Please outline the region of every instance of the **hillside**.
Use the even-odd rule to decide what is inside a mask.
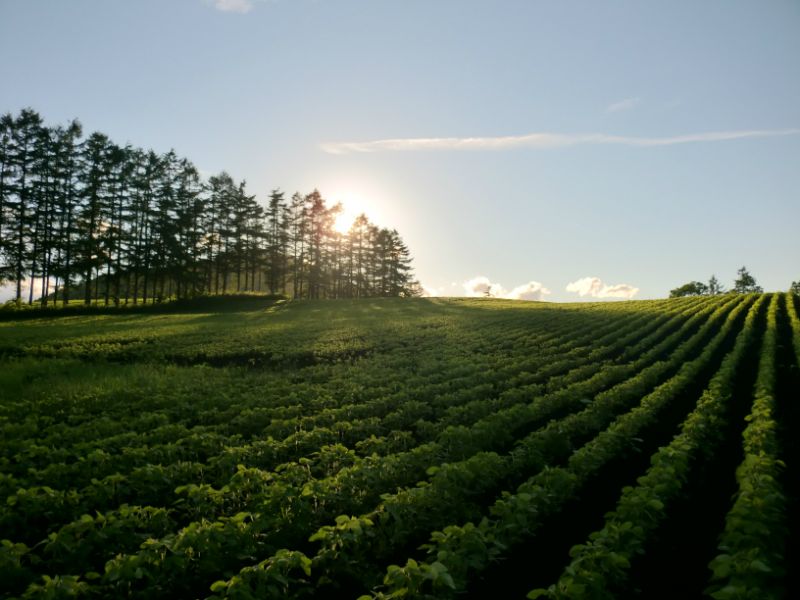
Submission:
[[[799,390],[800,328],[798,298],[783,293],[607,303],[555,304],[483,299],[251,300],[184,312],[103,314],[0,322],[0,538],[0,596],[183,598],[486,598],[502,589],[504,598],[523,598],[533,590],[552,598],[695,597],[706,591],[720,598],[796,596],[798,551],[800,479]]]

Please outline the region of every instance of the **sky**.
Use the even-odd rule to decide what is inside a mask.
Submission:
[[[784,290],[800,276],[800,5],[797,1],[576,2],[429,0],[0,0],[0,113],[34,107],[50,125],[80,118],[85,132],[102,131],[115,141],[185,155],[207,176],[225,169],[264,201],[272,188],[308,193],[316,187],[329,201],[341,201],[350,213],[364,211],[375,223],[396,228],[412,250],[416,275],[430,293],[444,296],[478,294],[557,301],[665,297],[674,286],[716,275],[728,288],[744,264],[766,290]]]

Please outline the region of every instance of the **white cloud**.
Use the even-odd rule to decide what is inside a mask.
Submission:
[[[531,281],[527,283],[516,287],[503,297],[511,299],[528,300],[543,300],[543,297],[552,293],[540,283],[535,281]]]
[[[253,7],[252,0],[213,0],[214,7],[221,11],[227,12],[248,13]]]
[[[545,296],[552,293],[540,283],[535,281],[531,281],[525,284],[516,287],[510,291],[505,290],[501,284],[491,282],[488,277],[483,276],[479,276],[464,282],[463,287],[466,295],[470,297],[485,297],[526,300],[543,300]]]
[[[601,279],[596,277],[585,277],[570,283],[566,287],[566,291],[576,293],[581,297],[606,298],[618,298],[631,299],[639,292],[639,288],[626,284],[607,285],[603,283]]]
[[[436,288],[431,287],[424,284],[420,284],[422,292],[421,297],[437,297],[439,294]]]
[[[337,142],[321,143],[320,147],[324,152],[332,154],[365,153],[385,151],[438,150],[498,150],[518,148],[528,148],[541,149],[566,147],[580,145],[622,145],[636,147],[652,147],[691,143],[722,141],[750,138],[796,135],[800,133],[798,128],[772,130],[746,130],[724,131],[661,137],[643,137],[617,136],[599,133],[581,134],[533,133],[519,136],[448,138],[398,138],[359,142]]]
[[[464,282],[463,285],[464,290],[467,296],[473,297],[482,296],[489,296],[492,284],[487,277],[480,276]]]
[[[613,103],[607,107],[606,112],[616,112],[628,110],[635,108],[642,100],[638,97],[633,97],[631,98],[627,98],[617,102]]]

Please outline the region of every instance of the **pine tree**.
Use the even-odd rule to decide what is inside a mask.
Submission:
[[[98,282],[95,283],[100,267],[104,262],[102,236],[104,228],[109,224],[103,220],[107,213],[109,174],[109,155],[112,149],[112,145],[108,137],[103,134],[95,132],[85,141],[82,152],[83,168],[82,172],[83,202],[80,226],[82,230],[81,261],[84,273],[84,303],[89,306],[92,302],[92,283],[95,282],[94,299],[98,296]]]
[[[142,301],[146,304],[148,297],[148,286],[150,278],[150,267],[153,242],[153,232],[154,198],[156,194],[156,182],[160,168],[160,159],[153,151],[145,152],[141,150],[134,150],[131,156],[132,170],[130,219],[131,223],[131,246],[127,264],[131,265],[131,277],[133,284],[133,304],[137,304],[140,296],[140,284]]]
[[[350,257],[348,261],[348,266],[351,272],[350,281],[353,288],[353,296],[357,298],[369,295],[368,287],[367,272],[370,256],[369,246],[371,226],[365,214],[361,213],[354,221],[348,234]]]
[[[286,263],[289,218],[287,220],[287,208],[283,193],[278,189],[273,189],[270,195],[267,208],[265,212],[266,226],[267,270],[267,284],[270,294],[285,291]]]
[[[50,281],[54,264],[56,240],[56,226],[59,220],[58,185],[58,153],[59,139],[62,135],[60,126],[43,128],[40,140],[39,163],[39,176],[37,200],[37,223],[36,228],[40,233],[37,237],[38,252],[39,270],[41,281],[40,304],[47,307],[50,293]]]
[[[76,217],[80,200],[76,191],[79,165],[78,161],[79,145],[78,141],[82,133],[81,123],[74,119],[61,133],[58,139],[57,162],[58,194],[58,206],[59,222],[56,236],[57,266],[55,270],[56,279],[54,299],[58,301],[59,278],[63,283],[62,300],[65,305],[69,303],[69,294],[72,284],[74,249],[78,233],[76,226]]]
[[[12,139],[14,128],[14,118],[9,112],[0,116],[0,285],[13,278],[13,268],[11,264],[11,249],[10,241],[13,235],[8,225],[13,221],[11,196],[13,192],[13,144]]]
[[[184,159],[179,162],[177,176],[176,206],[178,237],[178,254],[176,267],[177,293],[178,298],[196,296],[200,291],[203,277],[199,265],[203,232],[204,212],[204,204],[202,196],[202,187],[198,171],[188,160]]]
[[[225,195],[229,186],[233,184],[229,176],[224,172],[218,175],[209,177],[206,188],[208,193],[205,215],[206,221],[203,245],[206,261],[206,268],[207,278],[206,289],[211,293],[218,293],[219,289],[220,258],[221,246],[221,229],[224,218]]]
[[[305,239],[307,227],[307,211],[304,197],[297,192],[292,196],[290,208],[291,237],[292,249],[292,294],[294,298],[299,298],[303,297],[303,288],[305,277]]]
[[[323,257],[326,232],[326,219],[327,209],[324,201],[318,190],[315,190],[305,198],[308,220],[307,238],[309,267],[308,271],[308,297],[313,299],[320,298],[324,284],[323,280],[324,268]]]
[[[389,248],[388,267],[388,280],[386,288],[386,295],[391,296],[408,296],[413,295],[411,291],[413,283],[410,252],[408,248],[396,230],[391,230],[388,235]]]
[[[42,120],[38,114],[29,109],[24,109],[13,123],[10,161],[15,174],[14,191],[11,202],[6,201],[10,217],[9,228],[12,233],[9,237],[8,251],[13,267],[13,279],[16,284],[16,303],[22,302],[22,283],[31,263],[30,237],[34,226],[33,220],[36,215],[33,178],[34,163],[41,134]],[[31,280],[30,287],[34,286]]]

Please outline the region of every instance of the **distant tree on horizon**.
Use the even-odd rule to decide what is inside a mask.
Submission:
[[[697,281],[692,281],[670,291],[670,298],[700,295],[705,295],[709,294],[709,287],[701,282]]]
[[[715,275],[712,275],[707,284],[697,281],[692,281],[676,288],[671,290],[669,296],[671,298],[691,296],[707,295],[712,296],[727,293],[725,289],[719,282]],[[752,293],[763,293],[763,288],[757,285],[756,281],[744,266],[737,271],[737,278],[734,282],[734,286],[730,293],[739,293],[743,294]],[[800,289],[800,282],[793,282],[790,290]]]
[[[789,289],[789,292],[798,295],[800,295],[800,279],[792,282]]]
[[[724,287],[720,284],[715,275],[712,275],[707,285],[707,291],[708,295],[717,295],[725,293]]]
[[[757,285],[755,278],[749,273],[745,266],[742,266],[737,272],[737,278],[734,282],[733,292],[743,294],[752,293],[763,293],[763,288]]]

